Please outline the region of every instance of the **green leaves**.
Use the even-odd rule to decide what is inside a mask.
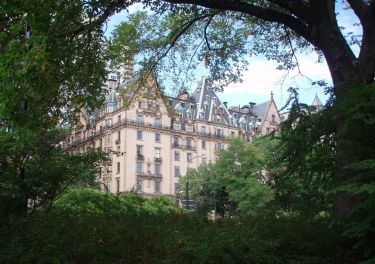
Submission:
[[[202,167],[188,175],[192,191],[192,198],[202,212],[207,213],[208,210],[213,210],[215,206],[218,213],[223,215],[230,214],[245,216],[255,215],[260,211],[265,209],[268,204],[273,198],[273,192],[267,184],[267,176],[265,170],[265,154],[264,150],[253,145],[236,138],[231,140],[228,149],[221,152],[217,161],[211,165]],[[182,179],[182,187],[184,188],[184,182],[187,179]]]

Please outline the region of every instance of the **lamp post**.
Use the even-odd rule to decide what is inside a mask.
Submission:
[[[189,160],[188,161],[186,177],[187,177],[186,180],[186,209],[189,210],[189,173],[188,175],[189,171],[189,166],[192,160],[198,158],[204,158],[207,156],[203,155],[199,155],[194,157]]]

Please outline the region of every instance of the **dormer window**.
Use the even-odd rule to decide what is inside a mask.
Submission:
[[[182,108],[185,108],[186,107],[186,103],[184,102],[182,102],[180,103]]]
[[[205,110],[208,110],[208,102],[206,100],[204,104]]]
[[[205,113],[204,112],[200,112],[199,117],[202,121],[203,120],[205,119]]]

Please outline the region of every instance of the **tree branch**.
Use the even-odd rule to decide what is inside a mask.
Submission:
[[[212,20],[215,15],[215,14],[211,16],[210,16],[204,28],[204,37],[207,47],[209,51],[211,50],[207,35],[207,29]]]
[[[205,18],[212,16],[212,14],[207,14],[203,15],[195,17],[184,24],[182,25],[182,29],[176,33],[175,32],[170,35],[174,35],[174,36],[167,50],[155,61],[151,67],[151,69],[154,69],[155,67],[159,62],[159,61],[163,59],[175,45],[179,38],[196,22]]]
[[[270,2],[283,8],[291,13],[296,15],[297,16],[307,22],[310,22],[310,14],[308,6],[305,5],[302,1],[296,0],[269,0]]]
[[[347,0],[347,1],[350,5],[356,15],[357,15],[363,25],[367,12],[368,8],[369,9],[367,4],[362,0]]]
[[[253,4],[236,1],[218,0],[214,1],[210,0],[164,0],[171,4],[187,4],[198,5],[203,7],[221,10],[226,11],[233,11],[254,16],[258,18],[266,21],[279,23],[287,26],[302,36],[311,43],[316,44],[314,37],[310,33],[308,25],[299,19],[292,15],[270,8],[261,7]]]

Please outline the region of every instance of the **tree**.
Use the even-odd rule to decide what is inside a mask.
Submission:
[[[103,96],[101,87],[106,75],[106,58],[103,46],[105,41],[102,25],[109,16],[128,4],[123,1],[108,2],[76,1],[1,1],[0,6],[0,144],[0,185],[1,215],[14,214],[20,216],[34,210],[37,205],[48,205],[69,185],[82,180],[92,181],[99,163],[100,155],[94,152],[71,154],[63,151],[59,143],[63,140],[67,122],[74,124],[81,108],[91,109],[99,105]]]
[[[170,71],[180,61],[186,62],[186,69],[193,67],[189,57],[196,55],[200,59],[205,58],[210,61],[211,75],[217,86],[221,88],[231,81],[240,81],[241,72],[247,66],[246,55],[260,53],[271,59],[278,61],[282,69],[298,68],[297,50],[313,50],[324,57],[329,67],[334,86],[331,92],[334,99],[333,107],[335,108],[333,132],[335,136],[335,159],[334,176],[337,186],[344,184],[352,178],[352,173],[344,168],[354,162],[374,158],[370,155],[365,157],[353,151],[351,135],[344,133],[347,127],[345,116],[342,112],[343,105],[353,109],[355,99],[364,85],[373,85],[375,69],[375,39],[374,18],[375,2],[371,0],[347,0],[348,8],[352,9],[358,18],[363,29],[362,38],[353,38],[361,46],[357,57],[351,49],[352,41],[348,41],[343,35],[336,20],[336,7],[340,1],[328,0],[309,1],[289,0],[247,1],[179,0],[154,1],[144,0],[140,2],[151,8],[159,17],[147,26],[136,24],[130,17],[130,23],[138,34],[134,38],[146,40],[147,45],[139,48],[137,52],[142,51],[147,55],[143,57],[142,65],[156,72]],[[358,201],[353,195],[343,192],[336,194],[334,208],[336,216],[341,217],[349,214]],[[114,43],[121,38],[121,25],[114,34]],[[167,63],[161,62],[169,53],[171,60]],[[127,51],[131,53],[132,46],[124,42]],[[360,148],[367,148],[364,144]],[[132,39],[131,43],[137,43]],[[363,114],[359,108],[359,114]],[[159,27],[159,31],[154,30]]]
[[[273,199],[273,192],[270,187],[266,183],[267,181],[264,169],[265,163],[265,154],[262,149],[236,138],[231,140],[228,149],[221,151],[218,160],[213,164],[202,167],[195,171],[189,173],[189,182],[191,186],[192,200],[198,205],[198,209],[204,213],[216,208],[217,213],[221,214],[223,217],[228,214],[246,216],[254,215],[265,209],[267,204]],[[181,182],[187,181],[184,177]],[[180,186],[184,187],[184,183]]]

